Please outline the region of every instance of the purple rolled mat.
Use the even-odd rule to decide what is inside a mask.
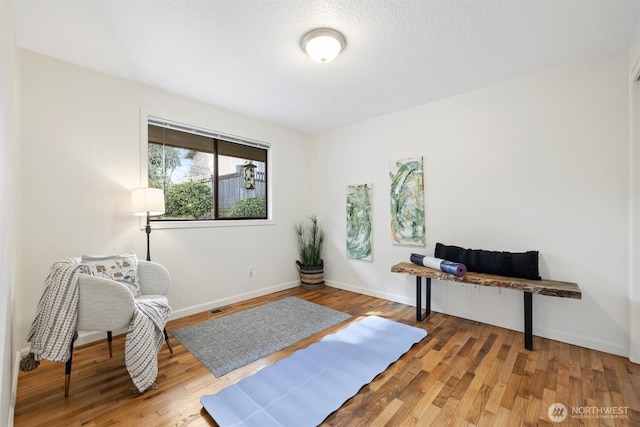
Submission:
[[[461,277],[465,275],[467,270],[465,265],[463,264],[453,262],[438,258],[430,257],[418,254],[412,253],[410,257],[411,262],[416,264],[435,269]]]

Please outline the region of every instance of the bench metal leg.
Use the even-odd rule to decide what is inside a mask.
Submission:
[[[109,355],[111,359],[112,356],[112,331],[107,331],[107,335],[108,343]]]
[[[416,276],[416,321],[422,321],[430,315],[431,301],[431,278],[426,278],[425,294],[425,311],[422,310],[422,276]],[[523,292],[524,298],[524,345],[526,350],[533,350],[533,325],[532,316],[533,294],[529,292]]]
[[[525,349],[529,350],[533,350],[532,317],[532,306],[533,294],[529,292],[523,292],[524,296],[524,343]]]
[[[423,321],[426,317],[430,315],[431,295],[431,278],[426,278],[425,297],[425,313],[422,312],[422,276],[416,276],[416,321]]]

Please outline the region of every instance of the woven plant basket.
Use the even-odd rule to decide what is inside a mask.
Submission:
[[[325,285],[324,276],[323,263],[318,266],[304,266],[300,261],[296,261],[298,268],[300,279],[301,286],[305,289],[309,290],[313,290],[322,289]]]

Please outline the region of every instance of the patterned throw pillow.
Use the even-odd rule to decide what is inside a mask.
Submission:
[[[139,296],[141,292],[138,277],[138,261],[135,253],[128,253],[124,254],[117,254],[105,256],[94,256],[82,255],[81,264],[86,265],[91,275],[98,277],[109,279],[119,282],[127,286],[131,291],[135,297]]]

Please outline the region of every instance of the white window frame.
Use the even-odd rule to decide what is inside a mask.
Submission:
[[[179,130],[188,129],[197,134],[209,136],[220,137],[231,142],[248,143],[268,150],[267,161],[267,213],[267,219],[241,219],[235,220],[223,219],[176,221],[169,220],[151,221],[151,229],[176,229],[199,228],[232,227],[262,226],[275,225],[273,205],[274,196],[273,187],[273,163],[274,149],[271,144],[253,139],[212,130],[206,126],[195,125],[173,119],[167,119],[165,115],[150,114],[141,108],[140,123],[140,187],[148,187],[148,124],[154,122],[160,122],[174,126]],[[141,222],[141,230],[146,226],[146,217]]]

